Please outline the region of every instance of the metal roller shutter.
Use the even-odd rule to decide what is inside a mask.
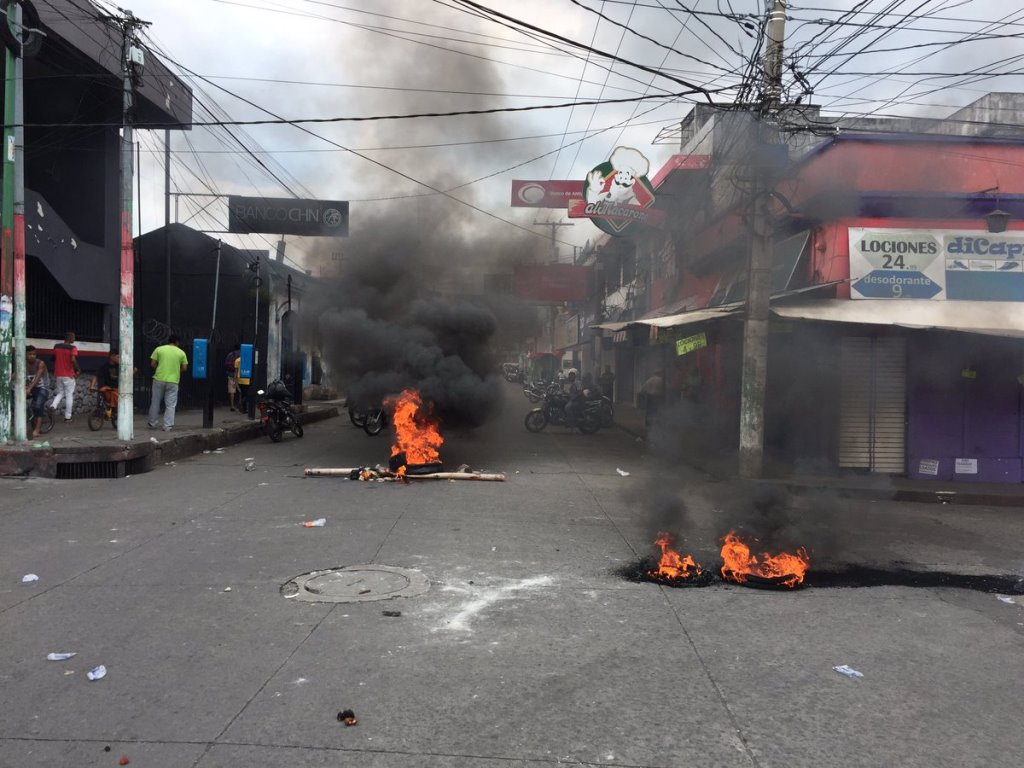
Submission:
[[[881,473],[901,473],[905,471],[906,343],[902,337],[847,337],[842,340],[841,357],[840,428],[839,467],[862,468]]]

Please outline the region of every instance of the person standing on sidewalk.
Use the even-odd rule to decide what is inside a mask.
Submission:
[[[32,417],[31,431],[31,438],[35,439],[40,437],[40,430],[45,408],[45,402],[48,395],[48,370],[46,364],[36,356],[36,348],[32,345],[26,345],[26,380],[25,387],[26,395],[30,405]]]
[[[50,407],[53,410],[57,410],[63,397],[64,401],[64,421],[69,424],[72,420],[73,400],[76,383],[76,378],[80,370],[77,359],[78,351],[74,344],[76,336],[74,332],[67,331],[64,342],[55,344],[53,348],[54,362],[54,375],[56,379],[56,395]]]
[[[188,364],[187,356],[179,346],[180,338],[172,333],[167,343],[156,348],[151,355],[151,366],[154,370],[151,400],[148,416],[148,426],[152,429],[157,428],[160,403],[162,399],[165,407],[163,431],[170,431],[173,427],[181,374],[186,371]]]
[[[237,366],[236,362],[240,357],[240,345],[236,344],[232,350],[225,359],[225,371],[227,378],[227,389],[230,411],[236,411],[236,398],[239,394],[239,387],[237,373]]]

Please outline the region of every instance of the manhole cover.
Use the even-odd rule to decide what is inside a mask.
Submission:
[[[428,592],[429,582],[423,574],[416,570],[380,565],[355,565],[316,571],[296,577],[281,587],[281,594],[287,598],[313,602],[352,603],[384,600],[399,597],[413,597]]]

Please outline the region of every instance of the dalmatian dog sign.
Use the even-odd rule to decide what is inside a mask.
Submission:
[[[636,149],[620,146],[614,150],[609,160],[597,166],[587,174],[583,188],[583,199],[568,201],[568,214],[570,218],[589,218],[601,229],[612,236],[621,236],[627,228],[634,224],[662,226],[665,212],[651,208],[655,201],[654,190],[647,177],[649,170],[649,160]]]

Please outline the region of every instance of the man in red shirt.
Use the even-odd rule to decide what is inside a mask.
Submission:
[[[70,331],[66,333],[64,343],[55,344],[53,348],[54,362],[54,375],[57,381],[55,398],[51,405],[51,409],[56,410],[64,397],[65,423],[71,423],[73,404],[73,398],[76,382],[76,377],[80,370],[77,360],[78,349],[74,346],[75,338],[74,332]]]

